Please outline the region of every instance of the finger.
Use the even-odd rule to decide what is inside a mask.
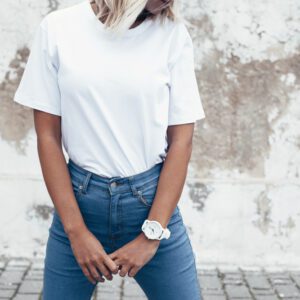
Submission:
[[[96,282],[93,277],[90,273],[90,272],[87,266],[86,265],[82,265],[81,267],[84,274],[88,279],[91,283],[96,284]]]
[[[115,274],[118,273],[118,268],[119,270],[118,266],[115,261],[114,262],[111,258],[107,257],[104,261],[105,265],[109,268],[111,272]]]
[[[118,258],[114,260],[115,264],[118,266],[118,270],[120,266],[121,265],[126,263],[120,258]]]
[[[134,277],[140,268],[138,267],[132,267],[128,272],[128,276],[130,277]]]
[[[122,265],[122,269],[120,270],[119,275],[123,277],[126,276],[126,275],[131,267],[130,265]]]
[[[118,253],[119,252],[115,251],[107,255],[113,260],[116,258],[117,258],[118,254]]]
[[[89,264],[91,265],[88,265],[89,270],[91,274],[96,281],[99,281],[104,282],[104,278],[103,278],[101,273],[99,273],[99,272],[93,264]]]
[[[107,265],[104,265],[102,261],[96,261],[96,263],[95,263],[97,268],[99,269],[103,276],[105,276],[108,280],[112,280],[113,278],[111,272],[106,266]]]

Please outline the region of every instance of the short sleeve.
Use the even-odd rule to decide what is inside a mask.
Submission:
[[[30,53],[20,82],[14,96],[14,101],[20,104],[36,109],[56,115],[61,115],[60,94],[57,77],[58,63],[55,54],[53,42],[50,41],[50,37],[48,33],[48,28],[43,24],[46,22],[45,17],[40,23],[35,33],[33,41],[30,48]]]
[[[174,47],[180,51],[176,55],[176,59],[174,59],[170,66],[170,89],[169,108],[168,125],[182,124],[187,123],[192,123],[197,120],[205,118],[205,115],[198,87],[194,66],[194,52],[192,39],[184,23],[181,27],[180,37],[178,37],[175,45],[172,46],[174,51]]]

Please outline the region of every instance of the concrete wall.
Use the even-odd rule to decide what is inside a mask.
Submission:
[[[197,256],[197,263],[225,264],[300,267],[300,97],[299,87],[300,79],[300,2],[296,0],[254,0],[250,1],[216,0],[187,0],[182,2],[182,10],[194,41],[196,70],[204,107],[207,118],[196,125],[193,153],[185,188],[179,204]],[[28,47],[33,36],[34,30],[42,16],[49,12],[71,4],[78,1],[35,0],[5,1],[1,1],[0,20],[1,47],[0,64],[0,152],[0,255],[43,255],[53,207],[42,179],[36,148],[36,138],[33,126],[32,111],[12,102],[12,97],[20,79],[29,51]]]

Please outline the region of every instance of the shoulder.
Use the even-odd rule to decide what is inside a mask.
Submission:
[[[175,20],[172,20],[168,18],[167,18],[163,21],[165,22],[164,25],[168,33],[173,39],[177,40],[177,41],[186,39],[189,35],[190,37],[189,31],[187,27],[186,22],[183,18],[179,18]]]
[[[62,29],[65,26],[72,24],[72,22],[76,22],[80,16],[84,2],[83,1],[66,7],[63,7],[56,10],[52,11],[44,16],[39,24],[41,28],[47,31],[50,30],[54,30],[54,28]]]
[[[168,19],[166,20],[166,24],[165,24],[168,38],[167,39],[169,42],[169,62],[171,66],[179,57],[184,49],[185,49],[189,50],[187,52],[191,53],[191,51],[193,48],[193,42],[187,26],[184,19],[180,19],[175,21]]]

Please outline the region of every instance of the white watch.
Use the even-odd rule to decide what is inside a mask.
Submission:
[[[160,240],[164,238],[167,239],[170,237],[170,230],[167,228],[163,228],[161,224],[157,221],[153,220],[150,220],[146,219],[143,224],[142,226],[142,230],[148,239],[153,239]]]

